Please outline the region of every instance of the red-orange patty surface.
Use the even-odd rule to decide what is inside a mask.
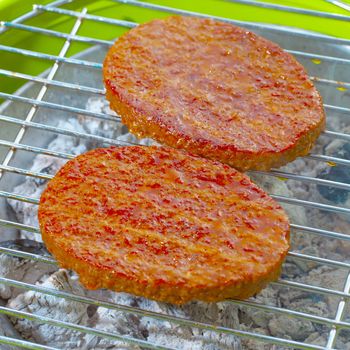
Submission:
[[[155,20],[134,28],[118,39],[108,52],[104,62],[104,81],[111,106],[119,115],[132,132],[141,137],[151,137],[161,142],[177,148],[184,148],[194,153],[223,162],[242,170],[253,169],[267,169],[285,164],[298,156],[307,154],[325,125],[325,117],[320,96],[308,77],[303,67],[289,54],[285,52],[277,45],[244,29],[222,22],[191,17],[170,17],[163,20]]]
[[[154,299],[176,303],[183,303],[193,299],[211,301],[233,298],[246,298],[259,291],[270,281],[278,277],[281,265],[289,247],[289,225],[287,217],[279,205],[245,176],[226,165],[194,156],[173,148],[136,146],[132,147],[116,147],[94,150],[70,160],[49,183],[40,200],[39,219],[43,240],[62,267],[74,269],[80,276],[81,282],[88,288],[108,288],[132,293]]]

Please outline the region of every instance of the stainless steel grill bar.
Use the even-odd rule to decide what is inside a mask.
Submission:
[[[13,47],[4,45],[0,45],[0,50],[4,51],[23,55],[32,57],[54,61],[72,64],[79,65],[92,68],[100,69],[102,68],[102,64],[95,62],[93,62],[71,58],[63,57],[58,56],[39,52],[23,49]]]
[[[341,139],[346,141],[350,141],[350,134],[346,134],[338,132],[336,132],[327,130],[323,132],[323,135],[327,135],[325,136],[332,138],[336,138]]]
[[[3,22],[4,26],[36,32],[43,34],[48,35],[59,37],[68,37],[74,40],[80,41],[93,44],[92,43],[105,45],[109,45],[113,44],[113,41],[109,41],[97,39],[93,39],[86,37],[74,36],[70,36],[64,33],[54,31],[30,26],[21,25],[15,24],[13,27],[11,22]],[[308,53],[300,51],[294,50],[290,50],[286,49],[285,51],[290,53],[296,56],[313,59],[317,59],[326,61],[345,64],[349,64],[350,60],[342,58],[317,54],[313,53]],[[79,16],[79,12],[61,9],[52,8],[47,12],[56,12],[62,14],[73,16]],[[130,24],[133,24],[133,26],[137,26],[138,24],[130,22],[124,22],[126,23],[117,25],[130,28]],[[41,8],[42,9],[46,8],[43,5]],[[106,19],[109,20],[107,17],[101,17]],[[92,42],[92,40],[96,42]]]
[[[291,258],[299,259],[308,261],[312,261],[321,264],[330,265],[334,267],[344,268],[346,269],[350,269],[350,263],[343,262],[319,257],[300,253],[296,252],[290,251],[287,256]]]
[[[38,76],[34,76],[17,72],[7,70],[3,69],[0,69],[0,75],[14,78],[18,78],[34,82],[55,86],[61,88],[66,88],[83,92],[91,93],[101,95],[105,95],[105,90],[71,83],[64,82],[56,80],[52,80],[42,77]]]
[[[76,35],[73,35],[65,33],[47,29],[33,26],[16,23],[4,21],[1,21],[0,25],[10,28],[18,29],[31,32],[36,33],[52,36],[64,39],[87,43],[89,44],[104,45],[109,46],[113,44],[113,41],[109,41],[100,39],[96,39],[88,37]]]
[[[329,79],[320,78],[318,77],[310,76],[310,79],[316,83],[334,86],[338,88],[343,88],[347,89],[345,91],[349,88],[350,88],[350,84],[349,82],[337,81]]]
[[[158,346],[154,344],[144,341],[129,337],[116,335],[116,334],[98,330],[88,327],[57,320],[43,316],[36,315],[26,312],[15,310],[0,306],[0,313],[2,313],[13,317],[29,319],[35,322],[39,322],[77,331],[102,337],[114,340],[117,340],[143,346],[147,348],[161,350],[176,350],[166,347]],[[284,339],[266,335],[234,329],[229,332],[235,335],[246,338],[255,339],[259,341],[267,342],[284,346],[300,349],[324,350],[324,348],[317,345],[303,343],[297,341]]]
[[[343,107],[337,106],[326,104],[324,104],[324,108],[330,111],[335,112],[341,113],[348,114],[350,113],[350,108]]]
[[[350,239],[350,235],[348,234],[341,233],[322,229],[311,227],[294,224],[290,224],[291,229],[295,231],[300,231],[309,233],[323,236],[331,238],[344,240],[349,241]]]
[[[284,51],[294,55],[294,56],[313,59],[318,59],[322,61],[333,62],[333,63],[344,64],[348,64],[350,63],[350,59],[348,59],[337,57],[323,55],[312,53],[305,52],[294,50],[285,49]]]
[[[292,317],[308,320],[316,323],[328,325],[334,325],[334,320],[332,319],[326,318],[297,311],[289,309],[285,309],[283,308],[259,303],[252,301],[234,300],[230,300],[229,302],[236,305],[241,306],[253,308],[262,310],[266,312],[277,313],[285,315],[294,318]],[[337,328],[344,328],[343,322],[341,322],[336,324]]]
[[[300,37],[308,39],[314,39],[319,41],[331,43],[341,45],[350,45],[350,40],[331,37],[326,35],[311,33],[306,34],[294,29],[293,27],[286,28],[281,26],[275,25],[270,25],[263,23],[257,23],[245,21],[234,20],[222,17],[216,16],[190,11],[178,9],[174,8],[140,1],[130,0],[112,0],[115,2],[132,5],[143,8],[151,9],[165,12],[169,13],[182,15],[187,16],[195,16],[203,18],[211,18],[219,20],[225,22],[239,25],[246,28],[251,29],[265,29],[274,32],[284,33],[288,35]]]
[[[113,333],[95,329],[85,326],[83,326],[63,321],[57,320],[47,317],[26,312],[16,310],[6,307],[0,306],[0,314],[3,314],[14,317],[27,319],[32,321],[37,322],[48,324],[54,326],[60,327],[71,330],[93,335],[100,337],[123,342],[137,345],[142,346],[148,349],[161,350],[177,350],[172,348],[161,346],[139,339],[132,337],[120,335]]]
[[[337,213],[348,214],[350,214],[350,208],[340,207],[331,205],[304,200],[277,195],[273,195],[271,194],[270,196],[280,202],[290,204],[317,209],[329,211]]]
[[[342,1],[336,0],[323,0],[325,1],[339,7],[348,11],[350,11],[350,5],[346,4]]]
[[[340,321],[341,321],[344,314],[345,309],[348,302],[348,301],[343,298],[339,303],[337,309],[336,316],[334,320],[335,322]],[[326,347],[326,349],[332,349],[335,345],[336,338],[338,334],[338,330],[334,325],[332,329],[330,332]],[[350,274],[349,272],[344,288],[344,292],[349,294],[350,292]]]
[[[3,197],[8,199],[17,200],[28,203],[35,204],[39,204],[39,200],[34,198],[29,197],[17,194],[4,191],[0,191],[0,197]]]
[[[176,316],[172,316],[141,309],[137,307],[132,307],[116,303],[105,302],[94,298],[77,295],[67,292],[30,284],[5,278],[0,278],[1,282],[6,285],[27,290],[32,290],[37,292],[54,296],[65,299],[106,308],[113,310],[117,310],[136,314],[140,316],[152,318],[176,323],[176,324],[210,330],[216,332],[232,333],[230,328],[197,322],[184,318]],[[331,324],[332,320],[323,319],[316,316],[310,318],[320,321],[320,323]],[[342,322],[338,323],[342,327],[348,327],[350,324]]]
[[[0,219],[0,225],[4,227],[20,229],[20,230],[24,230],[30,232],[36,233],[40,233],[40,230],[36,227],[29,225],[18,223],[3,219]]]
[[[316,154],[315,154],[312,153],[307,156],[305,156],[302,158],[309,159],[310,159],[318,161],[326,162],[333,165],[341,165],[350,166],[350,160],[340,158],[326,155]]]
[[[0,334],[0,344],[3,344],[15,346],[27,349],[40,350],[60,350],[57,348],[55,348],[43,345],[37,344],[19,339],[2,336]]]
[[[110,139],[96,135],[80,132],[70,130],[51,126],[44,124],[33,122],[28,122],[14,118],[2,115],[0,115],[0,120],[3,121],[14,124],[28,126],[26,127],[31,127],[56,133],[56,134],[60,134],[88,139],[108,144],[120,146],[122,144],[129,145],[134,144],[129,142]]]
[[[98,22],[121,26],[131,28],[136,27],[138,24],[128,21],[110,18],[88,14],[84,15],[84,19],[88,20],[92,20]],[[73,11],[60,8],[54,6],[40,5],[33,5],[33,8],[38,11],[52,12],[54,13],[76,17],[79,17],[80,12]]]
[[[53,175],[49,175],[49,174],[32,171],[27,170],[12,166],[8,166],[0,164],[0,168],[1,170],[9,172],[18,174],[20,175],[29,176],[45,180],[49,180],[52,179]]]
[[[0,92],[0,98],[2,98],[13,101],[18,101],[24,103],[30,104],[37,107],[41,107],[65,111],[71,113],[75,113],[88,116],[99,119],[104,120],[120,123],[120,118],[116,116],[110,114],[106,114],[94,112],[84,109],[74,107],[65,105],[58,104],[50,102],[43,101],[31,98],[4,93]]]
[[[269,9],[277,10],[281,11],[294,13],[319,17],[326,18],[335,19],[343,21],[350,21],[350,17],[345,15],[333,13],[329,13],[325,12],[306,9],[282,5],[267,3],[262,1],[246,0],[229,0],[230,2],[235,3],[247,5]]]
[[[37,15],[38,10],[34,9],[33,10],[11,21],[14,23],[20,23],[33,17],[36,15]],[[68,0],[58,0],[54,1],[47,6],[51,6],[54,7],[56,6],[60,6],[70,1]],[[6,28],[0,28],[0,34],[1,34],[6,31]]]
[[[53,265],[57,266],[57,262],[53,259],[51,257],[29,253],[15,249],[14,249],[3,247],[2,247],[0,243],[0,253],[16,257],[22,258],[39,262]],[[0,277],[0,278],[4,278],[5,277]]]
[[[70,159],[74,158],[74,155],[63,152],[52,151],[48,149],[21,144],[16,143],[3,140],[0,140],[0,146],[5,146],[16,149],[32,152],[37,154],[41,154],[66,159]]]
[[[279,178],[286,179],[288,179],[310,183],[323,185],[332,187],[339,188],[346,190],[350,190],[350,184],[328,180],[307,176],[296,174],[286,172],[277,170],[273,170],[269,172],[257,171],[249,171],[248,173],[252,174],[256,174],[272,176]]]
[[[309,292],[319,293],[320,294],[331,295],[348,299],[350,298],[350,294],[346,292],[342,291],[333,290],[326,288],[310,285],[298,282],[287,280],[280,280],[276,282],[271,282],[271,285],[272,284],[284,287],[290,287],[302,290]]]

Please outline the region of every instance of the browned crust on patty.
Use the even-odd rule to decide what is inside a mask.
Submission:
[[[115,110],[132,132],[141,137],[151,137],[162,143],[178,148],[184,148],[201,156],[221,161],[241,170],[257,169],[266,170],[286,164],[299,156],[308,154],[325,125],[325,117],[321,97],[309,79],[303,67],[289,54],[273,43],[241,28],[217,21],[187,17],[170,17],[164,20],[157,20],[138,26],[121,37],[110,49],[104,61],[104,81],[111,108]]]
[[[180,304],[192,300],[215,301],[231,298],[244,299],[260,291],[266,284],[279,276],[282,263],[289,248],[289,222],[282,208],[262,190],[252,183],[248,177],[221,163],[192,156],[182,151],[170,148],[133,146],[92,150],[69,161],[50,182],[41,197],[39,209],[39,222],[44,242],[62,267],[74,269],[79,275],[81,281],[88,289],[104,288],[127,292],[157,300]]]

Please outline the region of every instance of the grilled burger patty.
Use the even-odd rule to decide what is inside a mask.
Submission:
[[[153,299],[179,304],[192,300],[215,301],[231,298],[246,298],[260,291],[268,282],[277,278],[289,247],[289,223],[286,215],[279,205],[245,175],[224,164],[194,156],[173,148],[134,146],[96,149],[79,156],[67,162],[49,183],[40,200],[39,219],[43,240],[62,267],[74,269],[79,275],[81,282],[89,289],[104,288],[127,292]]]
[[[272,167],[277,167],[308,153],[325,125],[325,118],[321,97],[309,79],[305,70],[291,55],[285,52],[277,45],[242,28],[214,20],[175,16],[160,20],[155,20],[134,28],[118,39],[110,49],[104,61],[104,81],[111,106],[119,115],[132,132],[141,137],[151,137],[165,144],[178,148],[184,148],[196,154],[221,161],[241,170],[254,169],[268,170]]]

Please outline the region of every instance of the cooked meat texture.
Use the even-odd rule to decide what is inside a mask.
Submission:
[[[57,259],[62,267],[74,269],[79,275],[82,283],[89,289],[104,288],[127,292],[158,300],[181,304],[191,300],[215,301],[227,298],[246,298],[258,292],[270,281],[278,277],[281,265],[289,248],[289,222],[282,208],[262,190],[251,182],[247,176],[221,163],[190,155],[183,151],[165,147],[132,146],[95,149],[68,161],[50,182],[41,196],[39,210],[39,221],[43,239],[49,250]]]
[[[108,52],[104,62],[104,81],[111,107],[117,112],[131,131],[140,137],[151,137],[160,142],[178,148],[184,148],[196,154],[226,163],[240,170],[255,169],[267,170],[284,164],[308,153],[325,125],[325,118],[321,97],[309,79],[305,70],[291,55],[285,52],[277,45],[242,28],[213,20],[188,17],[170,17],[163,20],[155,20],[134,28],[118,39]]]

